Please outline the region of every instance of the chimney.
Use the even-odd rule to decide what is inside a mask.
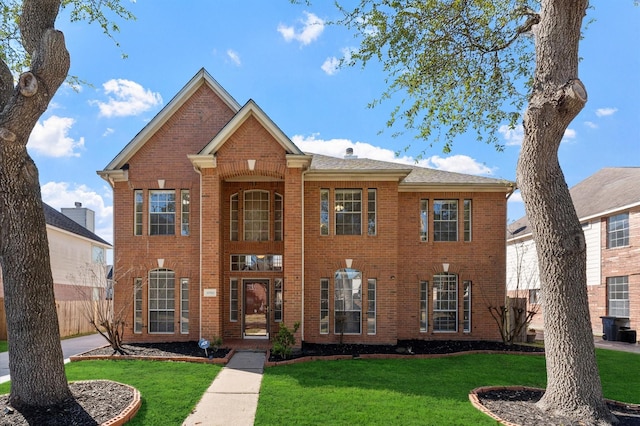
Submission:
[[[358,156],[353,154],[353,148],[347,148],[346,150],[346,154],[344,157],[344,159],[354,159],[358,158]]]
[[[62,208],[61,211],[64,215],[75,221],[77,223],[86,228],[92,232],[95,232],[95,214],[93,210],[87,208],[83,208],[81,202],[75,202],[75,208]]]
[[[76,208],[80,208],[82,207],[82,203],[80,202],[75,202],[75,206]]]

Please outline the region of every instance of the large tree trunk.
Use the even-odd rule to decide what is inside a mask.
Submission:
[[[0,71],[0,174],[0,264],[3,274],[8,335],[10,372],[12,381],[10,403],[16,407],[43,406],[57,404],[71,395],[66,381],[56,310],[45,223],[37,169],[26,149],[28,138],[38,119],[43,114],[56,91],[66,78],[70,62],[62,33],[54,30],[53,26],[60,6],[60,0],[24,0],[20,24],[23,45],[32,58],[31,71],[22,74],[14,90],[4,90],[14,83],[9,69],[3,62]]]
[[[524,120],[525,135],[517,168],[517,178],[536,245],[544,304],[545,342],[547,373],[547,390],[539,405],[543,410],[560,411],[588,424],[607,423],[612,419],[603,399],[589,314],[586,284],[586,249],[584,235],[558,160],[558,149],[566,128],[584,106],[587,99],[586,90],[578,78],[578,47],[582,22],[588,1],[543,0],[541,5],[540,22],[535,30],[536,42],[536,67],[533,92]]]

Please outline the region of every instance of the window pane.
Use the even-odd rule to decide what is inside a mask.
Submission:
[[[267,241],[269,238],[269,191],[248,191],[244,192],[244,241]]]
[[[275,286],[274,293],[275,298],[274,305],[274,321],[279,322],[283,321],[283,283],[282,279],[276,279],[274,282],[274,288]]]
[[[607,278],[608,296],[608,315],[622,317],[630,317],[629,300],[629,295],[628,276],[620,276],[618,277],[611,277]]]
[[[421,199],[420,202],[420,235],[421,241],[428,241],[428,219],[429,221],[428,206],[429,202],[428,199]]]
[[[433,330],[443,332],[453,332],[457,331],[457,276],[453,274],[442,274],[434,276],[433,291]]]
[[[134,333],[141,333],[143,324],[143,315],[142,308],[143,310],[142,301],[142,278],[135,278],[134,283]]]
[[[143,213],[143,190],[136,190],[134,193],[134,211],[135,209],[134,218],[134,235],[138,236],[142,235]]]
[[[320,235],[329,235],[329,189],[321,189],[320,192]]]
[[[420,284],[420,332],[428,332],[428,282],[423,280]]]
[[[231,195],[230,204],[230,241],[238,241],[238,193]]]
[[[283,241],[283,199],[282,195],[276,193],[275,195],[274,216],[275,214],[274,221],[274,237],[275,241]]]
[[[334,203],[336,235],[361,235],[362,217],[362,190],[335,190],[335,205]]]
[[[367,304],[368,308],[367,313],[367,334],[372,335],[376,334],[376,285],[377,283],[375,279],[368,279],[367,297],[368,299]]]
[[[367,209],[368,227],[368,235],[372,236],[376,235],[377,222],[376,213],[376,189],[368,189],[368,205]]]
[[[181,280],[181,306],[180,317],[181,333],[188,334],[189,330],[189,281],[186,277]]]
[[[171,235],[175,234],[175,191],[150,191],[150,200],[149,207],[150,235]]]
[[[457,241],[458,217],[457,209],[458,205],[458,200],[435,200],[433,205],[434,211],[434,241]]]
[[[469,333],[467,332],[471,332],[471,281],[464,281],[463,284],[463,331]]]
[[[342,269],[335,272],[334,311],[334,333],[339,334],[361,334],[361,322],[362,300],[361,291],[362,281],[360,272],[353,269]]]
[[[627,212],[622,214],[610,217],[607,221],[608,241],[608,247],[611,248],[620,247],[629,245],[629,216]]]
[[[158,269],[150,272],[149,277],[149,333],[174,333],[174,328],[175,301],[174,299],[174,272],[167,269]]]
[[[471,241],[471,219],[472,215],[471,204],[471,200],[467,198],[464,202],[464,241]]]
[[[189,190],[181,190],[181,208],[182,206],[181,215],[181,236],[188,236],[190,233],[190,229],[189,225],[190,221],[190,197]]]
[[[230,322],[234,322],[238,321],[238,279],[231,279],[230,284]]]
[[[322,279],[320,283],[320,334],[329,334],[329,279]]]

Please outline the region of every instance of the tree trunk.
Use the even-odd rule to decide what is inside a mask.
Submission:
[[[11,385],[10,403],[18,408],[54,405],[71,396],[65,375],[55,301],[46,230],[37,169],[26,149],[29,136],[37,121],[47,108],[53,96],[66,77],[70,64],[62,33],[54,30],[53,26],[60,6],[60,0],[24,0],[20,24],[23,45],[32,58],[31,71],[23,73],[13,91],[1,90],[0,96],[0,263],[3,273],[8,336]],[[5,88],[10,77],[7,65],[3,63],[0,86]]]
[[[524,119],[525,134],[517,169],[517,178],[537,249],[541,287],[544,297],[545,344],[547,373],[547,390],[538,405],[544,410],[567,414],[588,424],[607,424],[612,418],[604,402],[596,360],[594,343],[589,313],[586,285],[586,246],[583,232],[558,160],[558,149],[567,126],[583,108],[587,99],[586,90],[578,78],[578,45],[581,33],[581,25],[588,1],[543,0],[541,5],[540,22],[535,30],[536,62],[533,91]]]

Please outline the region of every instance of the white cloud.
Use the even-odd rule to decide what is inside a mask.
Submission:
[[[37,122],[30,136],[27,147],[42,155],[53,157],[78,157],[81,155],[77,151],[84,147],[84,138],[82,137],[77,141],[68,136],[68,132],[75,123],[74,119],[66,117],[59,117],[54,115],[41,122]]]
[[[295,40],[299,42],[303,45],[307,45],[319,38],[324,29],[324,21],[312,13],[307,12],[303,12],[306,16],[306,20],[300,20],[302,27],[297,29],[293,26],[287,26],[283,24],[279,24],[277,30],[283,37],[288,42]]]
[[[340,64],[340,60],[338,58],[334,57],[328,57],[324,62],[321,67],[322,70],[328,75],[334,75],[338,70]]]
[[[103,134],[102,136],[105,137],[110,135],[114,133],[116,131],[112,128],[107,128]]]
[[[619,110],[616,108],[600,108],[596,110],[596,115],[599,117],[610,116],[616,113]]]
[[[506,146],[517,146],[521,145],[524,138],[524,131],[523,126],[520,124],[511,129],[508,125],[501,125],[498,130],[499,133],[503,135],[503,137],[506,142]],[[565,129],[562,142],[567,142],[576,138],[577,132],[573,129]]]
[[[111,190],[106,186],[102,188],[103,195],[85,185],[65,182],[48,182],[41,187],[42,198],[45,203],[58,210],[62,208],[74,207],[75,202],[81,202],[83,207],[89,208],[94,211],[96,220],[94,233],[109,242],[113,242],[113,207],[105,205],[105,198],[111,198]]]
[[[521,145],[524,137],[524,132],[523,127],[520,123],[512,129],[507,125],[501,125],[498,130],[499,133],[502,134],[506,142],[506,146],[514,146]]]
[[[595,123],[590,121],[585,121],[584,124],[588,127],[592,129],[597,129],[598,127],[599,126]]]
[[[235,65],[240,66],[241,64],[241,60],[239,54],[235,51],[231,49],[228,49],[226,53],[229,58]]]
[[[353,148],[354,154],[361,158],[365,158],[431,168],[454,172],[482,175],[489,175],[493,174],[494,170],[478,162],[472,158],[464,155],[456,155],[444,158],[437,156],[433,156],[416,162],[415,158],[408,156],[398,157],[392,150],[376,146],[363,142],[353,142],[347,139],[332,139],[328,140],[318,139],[315,134],[310,136],[295,135],[291,139],[302,151],[341,158],[344,157],[347,148]]]
[[[334,56],[326,59],[320,68],[328,75],[333,75],[337,73],[342,61],[349,63],[351,59],[352,53],[354,52],[354,48],[346,47],[341,49],[342,55],[342,60]]]
[[[130,80],[120,79],[112,79],[103,84],[105,94],[110,95],[108,102],[92,101],[89,103],[98,105],[101,116],[110,117],[117,117],[132,116],[140,114],[154,107],[162,104],[162,98],[160,94],[145,89],[139,84]]]

